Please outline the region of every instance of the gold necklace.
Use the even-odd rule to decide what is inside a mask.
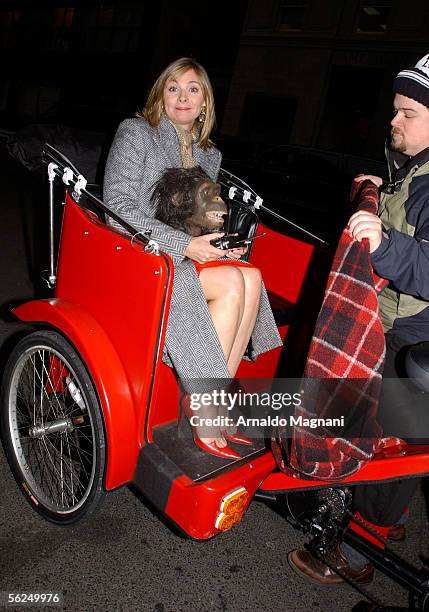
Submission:
[[[180,146],[180,151],[182,160],[182,164],[183,168],[191,168],[196,166],[196,164],[192,154],[192,144],[198,140],[198,130],[193,127],[190,131],[185,129],[181,126],[171,122],[175,129],[177,134]]]

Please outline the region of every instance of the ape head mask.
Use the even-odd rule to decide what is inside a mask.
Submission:
[[[195,167],[190,169],[174,168],[167,169],[157,184],[151,199],[155,209],[155,218],[176,229],[181,230],[193,236],[197,236],[218,231],[222,228],[224,221],[223,217],[228,213],[227,207],[220,196],[220,186],[214,183],[200,167]]]

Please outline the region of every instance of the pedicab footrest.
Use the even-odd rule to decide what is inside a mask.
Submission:
[[[202,451],[194,444],[191,431],[186,420],[179,430],[177,422],[154,429],[154,442],[184,474],[195,482],[200,482],[213,477],[218,473],[237,465],[255,455],[267,450],[264,439],[255,439],[253,446],[246,446],[239,444],[232,445],[235,451],[239,453],[242,459],[238,460],[225,459],[217,457]]]
[[[195,446],[190,431],[179,432],[177,422],[154,429],[154,442],[143,447],[140,452],[134,477],[133,483],[160,511],[165,509],[173,482],[182,475],[197,483],[213,478],[250,460],[268,451],[263,439],[255,440],[253,446],[234,445],[234,449],[241,454],[241,460],[222,459],[201,451]]]

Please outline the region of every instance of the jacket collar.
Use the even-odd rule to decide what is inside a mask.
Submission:
[[[163,149],[169,161],[171,167],[181,167],[182,163],[179,144],[177,134],[174,127],[165,115],[162,115],[159,123],[155,130],[155,140],[159,147]]]
[[[404,180],[410,173],[414,173],[424,164],[429,161],[429,147],[423,150],[416,155],[411,157],[405,155],[391,150],[387,143],[385,148],[389,171],[389,181],[386,187],[386,191],[392,193],[395,191],[399,191]]]

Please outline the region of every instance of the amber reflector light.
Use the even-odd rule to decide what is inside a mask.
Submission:
[[[220,511],[216,519],[215,527],[223,532],[231,529],[234,525],[240,521],[244,513],[249,497],[249,492],[243,487],[242,487],[233,491],[222,498],[220,507]]]

